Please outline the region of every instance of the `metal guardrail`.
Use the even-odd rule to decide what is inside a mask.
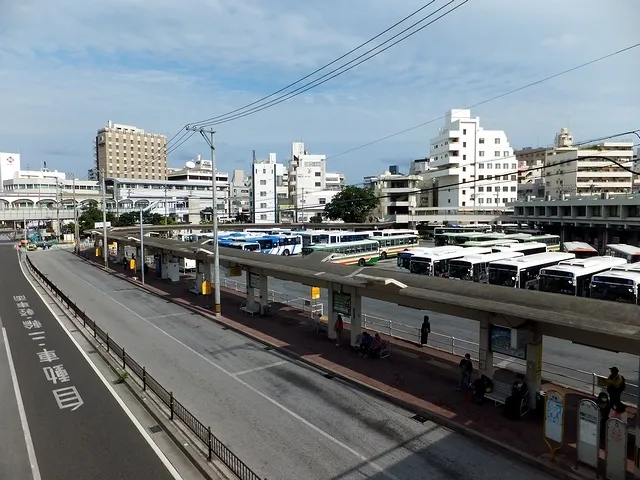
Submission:
[[[559,383],[592,395],[597,396],[601,388],[601,382],[607,378],[602,375],[549,362],[543,361],[542,375],[545,379],[555,383]],[[413,326],[363,313],[363,328],[416,344],[420,344],[420,327]],[[476,361],[479,356],[479,347],[478,343],[447,335],[432,332],[429,336],[428,346],[452,354],[462,356],[468,352]],[[285,293],[269,290],[269,300],[293,306],[306,312],[315,313],[310,311],[309,304],[316,308],[320,306],[319,312],[322,316],[323,303],[317,303],[302,297],[293,297]],[[515,357],[510,357],[494,353],[494,367],[507,369],[519,373],[526,373],[526,361]],[[246,282],[223,277],[220,285],[239,292],[246,292]],[[639,392],[638,386],[627,381],[627,388],[623,395],[623,400],[634,405]],[[349,319],[345,319],[345,323],[349,323]]]
[[[211,432],[211,427],[206,426],[175,398],[173,392],[169,391],[147,372],[146,368],[138,363],[101,328],[92,320],[51,281],[47,276],[43,275],[26,255],[26,262],[31,272],[39,278],[60,301],[78,319],[82,321],[83,327],[89,330],[96,339],[100,339],[104,344],[107,352],[121,362],[121,369],[129,371],[136,375],[142,382],[144,392],[149,390],[155,394],[169,410],[169,417],[170,421],[179,420],[199,439],[207,450],[207,459],[211,462],[213,454],[220,459],[230,470],[242,480],[260,480],[262,479],[243,462]]]

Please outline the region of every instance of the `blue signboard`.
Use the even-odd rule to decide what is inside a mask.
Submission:
[[[492,352],[514,357],[521,359],[526,360],[526,353],[527,343],[526,338],[517,337],[517,345],[512,346],[512,331],[510,328],[494,325],[490,325],[490,349]]]

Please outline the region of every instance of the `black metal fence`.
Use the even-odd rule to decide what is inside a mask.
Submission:
[[[102,329],[92,320],[51,281],[47,276],[43,275],[31,261],[27,255],[26,262],[31,272],[38,277],[74,316],[82,322],[83,326],[93,334],[94,338],[98,338],[103,342],[108,353],[120,360],[122,368],[133,373],[142,381],[143,390],[150,390],[168,407],[170,420],[180,420],[200,440],[208,452],[209,462],[214,454],[218,458],[236,475],[242,480],[261,480],[259,476],[245,464],[211,432],[211,428],[206,426],[192,414],[174,397],[173,392],[169,391],[147,372],[146,368],[138,363]]]

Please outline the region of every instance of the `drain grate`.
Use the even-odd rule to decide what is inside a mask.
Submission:
[[[410,418],[420,423],[424,424],[428,419],[418,414]]]
[[[162,431],[162,428],[158,425],[154,425],[148,428],[151,433],[158,433]]]
[[[324,375],[323,376],[328,379],[332,379],[335,378],[334,375],[333,375],[329,373],[328,373]]]

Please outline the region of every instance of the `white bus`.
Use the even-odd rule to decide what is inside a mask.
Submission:
[[[577,258],[588,258],[600,255],[598,252],[593,246],[585,242],[572,241],[570,242],[564,242],[562,246],[562,251],[570,253],[574,253]]]
[[[611,270],[619,271],[623,271],[640,272],[640,263],[636,262],[637,263],[628,263],[613,267]]]
[[[479,255],[491,253],[491,248],[470,248],[446,251],[444,249],[453,247],[435,247],[433,251],[422,254],[415,255],[411,257],[409,266],[410,272],[423,275],[445,277],[448,271],[450,259],[461,258],[467,255]]]
[[[590,287],[590,298],[626,303],[638,304],[639,295],[640,271],[609,270],[592,276]]]
[[[220,247],[250,251],[260,252],[260,244],[256,242],[244,241],[237,242],[235,241],[220,241],[219,244]]]
[[[410,272],[410,261],[413,256],[423,256],[432,253],[461,251],[464,247],[454,246],[445,246],[443,247],[437,247],[429,248],[419,247],[398,253],[397,258],[397,266],[396,270],[404,273]]]
[[[500,245],[504,245],[513,243],[514,244],[518,243],[517,240],[511,239],[495,239],[493,240],[489,240],[469,241],[462,244],[462,246],[466,248],[473,247],[489,248]]]
[[[541,269],[539,281],[539,290],[542,291],[582,297],[587,297],[590,293],[590,285],[592,276],[596,274],[626,263],[626,259],[607,256],[602,257],[594,257],[583,259],[577,259],[562,261],[557,265]]]
[[[362,266],[375,264],[379,259],[379,243],[373,239],[367,239],[359,241],[342,243],[322,244],[304,246],[302,250],[302,255],[305,256],[317,251],[325,252],[330,255],[324,261],[346,265],[357,265]]]
[[[511,251],[502,251],[483,255],[466,255],[461,258],[453,259],[449,261],[449,267],[447,276],[450,278],[481,283],[488,283],[488,269],[490,262],[500,260],[521,257],[525,255],[521,252]]]
[[[576,255],[569,253],[549,252],[530,255],[513,259],[494,261],[489,266],[489,284],[524,289],[534,290],[538,288],[538,279],[541,268],[557,265],[559,262],[573,259]]]
[[[394,258],[401,252],[406,251],[419,245],[419,237],[415,234],[404,234],[400,235],[386,236],[370,237],[379,242],[380,248],[380,260],[384,260],[388,258]]]
[[[370,235],[366,232],[338,231],[323,231],[315,230],[317,231],[297,232],[302,238],[303,246],[307,246],[321,244],[329,244],[344,243],[356,241],[368,240]]]
[[[625,244],[610,244],[606,246],[605,255],[616,257],[623,258],[629,263],[635,263],[640,261],[640,247],[636,247],[631,245]]]
[[[500,244],[492,247],[494,253],[505,251],[520,252],[524,255],[530,255],[544,253],[548,251],[547,248],[548,248],[546,244],[542,243],[530,242],[532,243],[512,243]]]
[[[370,237],[382,237],[404,235],[411,235],[418,236],[418,231],[410,229],[383,229],[381,230],[376,230],[365,232],[359,232],[362,233],[368,233]]]

